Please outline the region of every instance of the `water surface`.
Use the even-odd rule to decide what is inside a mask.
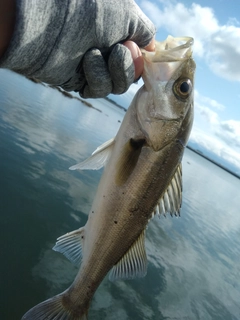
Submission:
[[[95,194],[102,171],[89,171],[77,172],[69,171],[68,167],[86,158],[99,145],[115,135],[122,119],[124,112],[102,99],[90,101],[96,109],[88,107],[75,99],[69,99],[57,91],[32,82],[4,70],[0,70],[0,239],[1,250],[0,279],[1,296],[0,320],[18,320],[28,309],[41,301],[66,289],[74,279],[77,269],[60,254],[51,250],[57,237],[84,225]],[[112,283],[106,278],[96,292],[89,313],[89,319],[99,320],[106,319],[136,320],[187,319],[216,319],[221,320],[240,319],[240,217],[239,212],[240,180],[190,150],[186,150],[183,161],[183,181],[184,191],[181,218],[168,218],[154,219],[148,224],[146,244],[148,257],[148,273],[145,278]]]

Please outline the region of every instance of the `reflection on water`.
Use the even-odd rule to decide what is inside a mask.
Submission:
[[[86,158],[97,146],[115,135],[124,113],[102,99],[89,101],[101,112],[81,104],[78,100],[70,99],[53,89],[39,85],[0,69],[0,171],[1,177],[0,226],[1,230],[0,235],[2,258],[0,267],[1,275],[1,300],[0,319],[19,320],[25,311],[39,302],[64,290],[72,281],[77,271],[75,267],[61,255],[51,250],[58,236],[84,225],[102,172],[69,172],[68,167]],[[97,291],[93,300],[89,314],[90,320],[135,319],[240,319],[240,313],[240,268],[239,264],[240,246],[240,218],[239,213],[240,183],[238,179],[187,149],[183,161],[184,181],[184,192],[181,218],[156,218],[148,224],[146,245],[149,263],[147,276],[142,279],[112,283],[106,278]]]

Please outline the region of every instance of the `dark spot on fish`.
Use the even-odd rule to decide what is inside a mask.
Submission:
[[[94,211],[91,212],[94,213]]]
[[[119,123],[122,123],[120,122],[122,121],[118,120]]]
[[[130,141],[130,143],[132,147],[134,150],[138,150],[138,149],[142,148],[145,143],[145,139],[141,139],[135,140],[131,138]]]
[[[117,185],[123,185],[128,179],[134,170],[138,161],[142,148],[143,147],[145,143],[145,139],[141,139],[135,140],[131,138],[124,146],[119,159],[116,166],[117,170],[117,175],[116,173],[115,181]]]
[[[84,239],[84,236],[81,236],[82,239]]]
[[[115,220],[114,223],[117,224],[119,222]]]

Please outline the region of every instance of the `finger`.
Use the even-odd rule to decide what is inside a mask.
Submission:
[[[131,84],[134,82],[135,74],[135,69],[132,57],[131,52],[127,47],[121,44],[116,44],[113,49],[109,57],[108,62],[109,71],[112,79],[113,87],[112,93],[116,94],[120,94],[126,92]]]
[[[112,83],[108,69],[108,66],[101,53],[99,49],[92,49],[86,53],[83,60],[83,68],[86,80],[86,86],[81,90],[80,95],[85,98],[91,98],[89,97],[96,98],[105,97],[112,92]]]
[[[144,63],[141,51],[140,50],[136,43],[132,41],[127,41],[122,44],[125,46],[130,50],[134,65],[135,69],[135,73],[134,80],[139,79],[143,71]]]
[[[155,39],[153,38],[149,44],[145,47],[144,48],[145,50],[149,51],[153,52],[151,51],[155,51]]]

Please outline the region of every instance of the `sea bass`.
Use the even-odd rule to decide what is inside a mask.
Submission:
[[[69,169],[98,169],[105,166],[87,222],[85,226],[58,238],[54,250],[61,252],[72,261],[80,265],[79,271],[72,285],[64,292],[39,304],[27,312],[22,319],[28,320],[51,319],[79,320],[87,319],[87,312],[94,293],[108,272],[111,280],[128,279],[145,276],[147,269],[147,258],[145,248],[145,232],[148,222],[153,215],[168,213],[178,215],[180,211],[182,195],[182,178],[181,162],[184,150],[191,130],[193,119],[193,93],[195,66],[192,56],[192,49],[193,39],[188,37],[176,38],[169,36],[165,41],[156,43],[156,52],[149,52],[142,50],[144,58],[143,86],[136,94],[124,118],[116,137],[105,143],[94,152],[90,158]]]

